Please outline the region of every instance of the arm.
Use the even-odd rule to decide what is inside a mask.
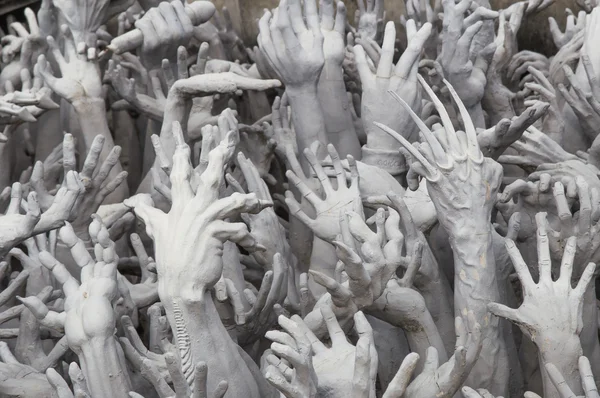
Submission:
[[[324,124],[329,139],[343,156],[349,154],[360,160],[360,146],[349,111],[349,104],[344,81],[342,65],[345,52],[344,38],[346,22],[346,9],[343,2],[338,2],[336,19],[334,24],[334,0],[328,0],[321,4],[321,30],[324,36],[324,48],[325,64],[318,83],[318,92],[319,100],[323,110]]]
[[[309,0],[305,4],[305,24],[299,0],[281,0],[275,19],[268,10],[259,21],[259,47],[266,54],[271,66],[281,78],[282,82],[286,86],[286,90],[292,110],[292,118],[297,135],[299,152],[309,147],[316,140],[325,145],[328,141],[326,134],[325,125],[317,90],[319,78],[325,62],[323,48],[324,38],[321,28],[315,0]],[[301,38],[296,32],[300,30],[304,32]]]
[[[431,346],[436,348],[439,354],[440,360],[445,361],[448,359],[444,345],[439,332],[429,312],[422,296],[416,290],[402,287],[393,280],[388,285],[383,295],[374,302],[368,309],[368,313],[395,326],[401,327],[405,332],[411,351],[419,354],[420,358],[425,358],[427,349]]]
[[[491,211],[501,182],[502,170],[499,164],[492,160],[484,157],[479,148],[474,124],[466,108],[451,85],[445,82],[459,110],[464,123],[468,145],[461,148],[455,130],[443,105],[423,79],[419,77],[422,85],[434,102],[443,122],[448,142],[453,151],[446,151],[434,135],[412,111],[411,114],[426,140],[428,150],[417,150],[399,134],[386,126],[377,124],[382,129],[402,143],[412,158],[411,167],[418,174],[427,179],[429,194],[438,214],[439,223],[447,230],[454,256],[455,274],[455,313],[459,314],[466,309],[473,311],[477,323],[482,325],[482,337],[490,343],[484,346],[481,356],[486,361],[478,360],[471,372],[468,384],[489,389],[492,393],[499,394],[505,393],[508,386],[508,375],[504,370],[508,365],[506,348],[498,322],[489,319],[486,303],[499,297],[492,243]],[[452,153],[459,153],[465,160],[458,161]],[[409,106],[404,101],[400,101],[405,109],[409,111]]]

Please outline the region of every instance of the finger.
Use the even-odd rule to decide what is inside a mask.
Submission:
[[[589,187],[585,179],[581,176],[577,176],[575,180],[577,187],[580,206],[579,213],[579,218],[578,223],[580,232],[589,231],[591,227],[591,219],[592,207]]]
[[[551,258],[549,244],[548,234],[547,232],[548,226],[545,212],[536,213],[537,235],[536,233],[537,242],[538,264],[540,276],[540,281],[551,282]]]
[[[432,373],[436,372],[439,366],[439,358],[437,349],[431,346],[427,348],[425,361],[423,367],[423,373]]]
[[[246,314],[240,293],[230,279],[225,278],[225,282],[227,293],[229,298],[235,314],[235,321],[237,325],[243,325],[246,321]]]
[[[347,344],[347,340],[344,333],[337,320],[335,315],[331,309],[327,305],[320,308],[321,313],[326,324],[329,335],[333,346],[343,344]]]
[[[523,259],[520,252],[514,242],[514,241],[505,238],[505,246],[521,282],[523,286],[524,290],[530,289],[533,287],[534,283],[526,263]]]
[[[562,397],[575,397],[575,393],[571,390],[568,384],[565,380],[563,376],[553,363],[546,363],[545,366],[547,372],[550,379]]]
[[[383,78],[388,78],[391,76],[393,65],[394,50],[396,34],[394,22],[390,21],[386,24],[384,38],[382,46],[381,56],[379,62],[377,70],[377,76]]]
[[[403,396],[409,384],[415,369],[419,360],[419,355],[413,352],[407,355],[404,359],[399,369],[390,383],[382,398],[394,398]]]

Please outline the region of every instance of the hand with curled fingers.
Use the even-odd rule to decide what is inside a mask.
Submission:
[[[596,262],[599,258],[600,238],[598,237],[600,230],[600,192],[597,187],[591,187],[582,176],[577,176],[575,180],[579,210],[573,214],[572,209],[573,200],[569,203],[566,193],[566,189],[561,182],[556,182],[553,187],[558,219],[555,223],[546,225],[551,254],[555,261],[560,259],[563,249],[570,238],[575,236],[577,250],[573,264],[574,270],[574,277],[579,277],[583,271],[583,267],[589,262]]]
[[[394,278],[396,270],[401,267],[411,270],[410,274],[414,274],[421,262],[423,245],[419,242],[412,247],[409,256],[402,256],[404,238],[397,225],[397,219],[390,217],[386,221],[383,209],[379,209],[377,216],[377,232],[372,232],[357,213],[341,214],[340,219],[341,239],[333,241],[339,261],[336,267],[335,279],[316,270],[309,270],[315,281],[327,289],[327,293],[318,300],[313,311],[305,317],[306,322],[315,333],[323,334],[323,320],[320,316],[319,308],[324,307],[331,308],[343,324],[350,320],[355,313],[372,305],[383,294],[389,281]],[[348,279],[343,281],[342,271],[346,272]]]
[[[46,53],[47,45],[45,37],[42,37],[35,13],[29,7],[24,10],[25,17],[27,21],[28,29],[19,22],[15,22],[11,24],[11,28],[15,31],[17,35],[7,35],[1,38],[2,46],[1,55],[3,63],[8,63],[18,55],[19,72],[23,69],[32,69],[36,62],[40,54]],[[16,87],[21,81],[16,74],[12,79],[7,77],[6,73],[1,73],[0,82],[11,81]]]
[[[548,76],[549,72],[550,60],[545,55],[535,52],[527,50],[523,50],[513,55],[508,64],[506,70],[506,77],[513,82],[519,81],[519,86],[522,87],[527,82],[532,80],[533,76],[528,77],[529,67],[534,68],[539,71],[545,76]]]
[[[359,189],[359,178],[355,160],[350,154],[347,157],[351,173],[351,182],[348,187],[346,172],[342,166],[340,158],[333,144],[326,146],[336,173],[337,190],[333,185],[316,156],[315,152],[308,148],[304,150],[304,155],[314,171],[323,191],[323,199],[318,194],[316,189],[310,187],[310,183],[299,164],[292,165],[292,169],[287,171],[286,175],[290,181],[315,210],[317,218],[311,219],[302,208],[291,191],[287,191],[285,201],[290,213],[313,231],[315,235],[328,242],[332,242],[340,234],[339,217],[349,211],[356,212],[361,215],[363,212]]]
[[[577,16],[577,17],[571,13],[568,13],[566,20],[566,24],[564,32],[560,29],[556,20],[553,16],[548,18],[550,31],[555,45],[559,49],[566,45],[577,33],[585,29],[586,21],[586,11],[580,11]]]
[[[102,24],[124,11],[132,5],[134,1],[128,0],[96,0],[92,7],[87,0],[57,0],[52,3],[62,14],[64,20],[73,33],[76,44],[83,43],[89,48],[93,50],[90,58],[95,58],[96,37],[96,33]]]
[[[22,71],[21,76],[23,82],[22,87],[22,91],[14,91],[7,93],[0,98],[0,124],[7,125],[19,125],[28,122],[36,122],[38,117],[49,110],[58,109],[59,105],[54,102],[51,98],[52,91],[47,87],[42,86],[43,82],[39,73],[39,68],[36,63],[34,70],[33,86],[28,70]],[[4,141],[7,138],[3,137]]]
[[[89,240],[88,227],[91,221],[91,215],[97,212],[104,200],[126,180],[128,173],[123,170],[113,178],[109,177],[111,173],[119,163],[119,157],[122,149],[118,145],[113,147],[104,161],[100,165],[100,158],[106,139],[98,134],[93,141],[80,172],[76,172],[75,142],[72,134],[65,134],[63,141],[63,161],[64,177],[63,186],[76,185],[80,193],[67,218],[72,224],[78,235],[85,240]],[[48,211],[59,195],[53,196],[46,189],[44,178],[44,164],[38,161],[34,167],[31,178],[31,186],[41,199],[40,204],[43,211]]]
[[[527,171],[531,171],[544,164],[580,162],[584,166],[586,165],[576,156],[564,150],[559,143],[555,141],[546,134],[533,126],[529,126],[519,139],[513,142],[510,147],[511,151],[506,152],[497,159],[500,164],[516,165]]]
[[[536,181],[528,181],[521,179],[515,181],[505,187],[502,193],[498,195],[498,199],[496,206],[506,223],[510,224],[510,220],[517,215],[519,228],[514,239],[520,242],[526,241],[530,242],[534,234],[536,228],[535,219],[535,215],[542,210],[547,210],[554,214],[555,204],[554,194],[559,192],[552,189],[552,176],[546,173],[542,173]],[[572,204],[575,199],[575,180],[568,178],[561,181],[562,185],[569,186],[568,204]]]
[[[144,344],[133,324],[131,319],[127,316],[122,316],[121,323],[125,337],[120,337],[120,343],[126,358],[139,373],[152,385],[159,397],[163,398],[178,396],[193,398],[207,398],[209,389],[207,384],[208,368],[206,362],[200,361],[193,366],[193,385],[188,384],[186,377],[183,363],[174,351],[175,347],[169,343],[163,344],[163,353],[159,354],[148,349]],[[210,397],[221,398],[226,394],[229,386],[227,381],[221,380],[218,384]],[[135,398],[139,395],[130,391],[130,397]]]
[[[302,383],[301,391],[310,393],[316,389],[316,396],[325,391],[335,397],[375,397],[375,380],[377,372],[377,355],[374,344],[372,328],[362,312],[357,312],[354,316],[354,327],[359,336],[359,341],[355,347],[348,341],[334,313],[327,306],[319,310],[326,324],[329,337],[332,343],[330,347],[326,347],[308,327],[301,318],[296,315],[289,319],[280,317],[279,321],[285,332],[271,331],[265,336],[275,342],[270,346],[274,355],[266,360],[271,364],[267,367],[265,377],[279,388],[283,386],[286,397],[299,397],[303,395],[286,395],[286,391],[293,391],[293,385],[285,384],[285,379],[293,375],[293,371],[281,358],[291,365],[300,368],[302,377],[297,383]],[[318,382],[312,378],[312,372],[318,374]],[[295,342],[301,339],[300,347]],[[310,369],[310,359],[314,370]]]
[[[281,224],[273,208],[269,207],[255,214],[242,213],[241,217],[257,240],[265,249],[265,251],[251,253],[251,256],[266,270],[272,269],[273,264],[272,260],[277,252],[284,257],[285,261],[292,265],[295,260],[288,242],[285,237],[285,229]],[[239,183],[229,176],[228,180],[237,192],[244,194],[250,192],[255,193],[258,199],[266,201],[273,201],[266,183],[260,176],[258,171],[250,159],[247,159],[240,151],[237,156],[237,163],[240,168],[243,175],[247,188],[245,191]]]
[[[559,103],[559,99],[556,92],[555,88],[545,75],[539,70],[531,66],[527,70],[534,81],[525,83],[525,91],[533,94],[525,98],[524,105],[529,106],[540,100],[550,104],[549,110],[543,118],[541,129],[545,134],[559,144],[563,144],[564,136],[565,122],[562,113],[562,108]]]
[[[7,396],[16,396],[20,395],[35,398],[41,398],[48,397],[53,388],[54,380],[30,366],[22,363],[14,356],[6,342],[2,341],[0,344],[0,391]],[[54,369],[50,368],[47,372],[51,375],[56,374],[58,378],[64,382],[61,377],[57,375]],[[58,398],[64,398],[59,395]]]
[[[134,78],[128,78],[124,67],[111,59],[108,63],[107,69],[104,75],[104,82],[109,83],[120,97],[130,105],[140,112],[155,120],[162,121],[164,110],[164,101],[151,97],[145,93],[138,92],[138,86]],[[113,110],[117,105],[118,101],[112,105]],[[153,87],[155,82],[152,83]],[[164,98],[164,95],[160,99]]]
[[[555,85],[564,81],[565,76],[564,75],[563,66],[567,65],[574,66],[580,58],[580,53],[585,42],[585,35],[583,31],[581,31],[576,34],[562,47],[560,49],[551,60],[549,70],[548,80]]]
[[[384,149],[388,150],[399,147],[396,142],[373,126],[373,122],[380,122],[400,131],[406,139],[413,143],[417,138],[417,131],[413,128],[406,128],[410,116],[406,111],[396,112],[390,110],[390,96],[403,98],[416,113],[420,113],[421,105],[421,91],[417,80],[419,60],[424,44],[431,32],[432,26],[428,22],[417,31],[414,21],[408,20],[407,25],[408,47],[394,66],[393,62],[396,34],[394,22],[390,22],[386,25],[381,57],[375,72],[370,70],[363,46],[358,45],[354,47],[354,54],[363,89],[361,103],[361,117],[367,137],[367,147],[371,149]]]
[[[238,344],[243,347],[250,346],[262,337],[266,331],[276,323],[277,316],[273,306],[282,306],[287,295],[289,281],[289,266],[281,254],[277,253],[273,256],[271,269],[265,272],[259,291],[255,294],[253,290],[247,288],[241,293],[230,279],[224,278],[227,295],[234,314],[234,319],[222,319],[224,325]]]
[[[521,138],[534,123],[545,115],[549,108],[549,104],[543,102],[537,101],[520,114],[509,119],[505,118],[501,119],[496,125],[488,129],[478,131],[477,138],[479,145],[484,156],[497,160],[502,156],[506,149],[510,147]]]
[[[40,222],[41,213],[40,206],[35,192],[30,192],[27,197],[27,211],[25,215],[20,214],[22,195],[22,191],[21,184],[17,182],[12,185],[11,191],[11,199],[9,205],[5,214],[1,217],[2,221],[0,225],[1,230],[0,237],[0,257],[4,258],[12,248],[30,237],[34,235],[35,226]]]
[[[257,199],[256,194],[243,194],[235,193],[231,196],[219,199],[220,186],[224,181],[224,171],[234,153],[239,139],[237,131],[230,131],[217,147],[208,154],[208,164],[201,175],[192,169],[190,158],[190,149],[183,139],[183,133],[179,124],[174,123],[173,132],[177,143],[170,175],[172,199],[173,203],[170,212],[166,213],[142,203],[135,206],[135,212],[145,223],[147,232],[155,243],[156,259],[159,283],[159,294],[162,301],[172,297],[181,297],[184,301],[197,299],[214,286],[221,276],[223,264],[221,256],[214,253],[221,251],[226,240],[231,240],[250,251],[257,250],[257,242],[243,223],[229,223],[223,220],[243,213],[259,212],[266,207],[273,205],[271,201]],[[192,186],[192,178],[198,183],[194,193]],[[190,245],[185,242],[203,242],[199,245]]]
[[[461,99],[467,108],[471,109],[477,106],[483,97],[486,84],[486,73],[495,51],[495,45],[488,46],[476,55],[475,63],[471,61],[471,46],[475,37],[482,28],[484,20],[496,18],[498,13],[489,10],[479,10],[483,7],[477,7],[480,12],[478,16],[474,13],[465,18],[465,13],[471,8],[471,1],[463,0],[457,4],[453,1],[443,1],[444,13],[442,39],[442,49],[437,59],[442,65],[446,79],[455,87]]]
[[[565,245],[560,268],[560,275],[555,282],[552,278],[552,261],[545,213],[537,213],[536,220],[538,225],[537,240],[539,281],[535,283],[531,273],[513,241],[506,239],[506,248],[520,279],[523,291],[523,301],[519,308],[513,309],[499,303],[489,303],[488,308],[493,314],[503,317],[518,325],[524,334],[534,342],[540,351],[540,361],[544,363],[553,362],[557,363],[561,371],[568,371],[569,376],[568,385],[580,395],[582,391],[580,376],[573,371],[582,352],[579,336],[583,326],[582,316],[583,298],[586,290],[594,278],[595,264],[589,263],[581,275],[576,287],[572,287],[572,276],[577,248],[577,237],[569,237]],[[550,395],[554,390],[547,375],[543,375],[544,395]],[[552,308],[548,311],[540,311],[539,308]]]
[[[303,322],[301,318],[296,315],[289,318],[281,314],[277,320],[283,331],[272,330],[266,333],[265,337],[273,342],[271,346],[271,353],[266,356],[265,361],[270,364],[263,370],[266,379],[272,384],[287,398],[316,398],[318,389],[318,381],[313,364],[313,350],[311,341],[302,327]]]
[[[598,177],[600,174],[600,170],[596,167],[589,163],[585,163],[582,159],[568,159],[553,163],[543,163],[538,166],[535,172],[531,173],[527,179],[534,181],[540,178],[540,174],[548,174],[552,177],[553,181],[562,181],[566,179],[574,180],[579,176],[583,177],[590,186],[600,189],[600,180]],[[570,190],[570,192],[574,192],[576,190]]]
[[[83,241],[78,238],[70,225],[60,228],[59,237],[70,249],[75,261],[81,268],[81,283],[71,275],[69,271],[48,252],[40,252],[39,257],[40,262],[51,271],[54,277],[62,286],[65,297],[64,313],[51,310],[35,296],[20,298],[21,302],[35,315],[41,325],[58,330],[64,330],[69,347],[86,363],[84,372],[92,394],[101,396],[107,393],[126,394],[131,388],[129,376],[119,358],[114,334],[116,322],[115,306],[120,295],[117,285],[117,267],[118,257],[115,252],[114,244],[108,241],[108,230],[99,222],[90,226],[90,235],[93,229],[98,229],[98,242],[95,249],[96,261],[88,252]],[[114,372],[119,375],[108,380],[108,375],[101,371],[101,366],[104,371]],[[99,361],[105,355],[107,360]]]
[[[140,51],[140,59],[142,63],[149,71],[160,68],[163,59],[168,59],[173,65],[176,58],[178,46],[187,45],[192,36],[194,27],[190,18],[186,12],[183,3],[179,2],[171,2],[163,1],[156,7],[151,8],[140,19],[135,22],[135,27],[141,31],[143,36],[143,41]]]
[[[577,117],[582,130],[589,140],[595,139],[598,134],[597,127],[600,122],[600,103],[596,98],[594,93],[587,93],[582,89],[582,85],[578,83],[574,73],[569,66],[564,66],[563,70],[567,78],[570,85],[570,90],[563,84],[558,84],[558,88],[563,98],[571,108]],[[590,77],[590,73],[594,73],[592,65],[588,58],[587,62],[582,62],[586,67],[588,82],[592,82],[596,81],[595,74]]]
[[[130,241],[137,258],[141,272],[142,277],[139,283],[132,283],[120,274],[118,279],[120,289],[126,288],[133,304],[136,310],[134,315],[137,317],[137,308],[143,308],[151,305],[158,301],[158,294],[157,287],[158,287],[156,271],[156,264],[153,258],[149,257],[139,235],[135,233],[130,235]]]
[[[411,381],[420,356],[415,353],[409,354],[403,361],[400,368],[384,393],[382,398],[393,398],[446,397],[453,397],[464,382],[478,358],[483,342],[481,334],[481,327],[476,321],[472,312],[467,312],[467,316],[455,318],[456,337],[456,348],[454,353],[448,361],[440,365],[438,351],[433,347],[428,348],[422,372]]]
[[[259,22],[260,34],[258,38],[258,43],[261,50],[266,56],[269,63],[286,87],[298,88],[307,87],[316,87],[325,61],[323,48],[324,38],[321,28],[315,0],[308,0],[304,2],[304,13],[302,12],[300,0],[280,0],[279,7],[273,15],[267,10]],[[306,24],[302,18],[306,16]]]

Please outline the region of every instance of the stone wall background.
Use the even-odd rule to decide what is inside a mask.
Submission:
[[[547,9],[533,17],[526,18],[519,32],[519,48],[532,50],[544,53],[548,55],[554,54],[556,50],[552,40],[548,26],[548,17],[552,16],[557,19],[559,26],[564,27],[566,19],[565,9],[570,8],[576,14],[580,9],[574,0],[558,0]],[[241,26],[242,31],[238,32],[245,41],[254,42],[258,32],[257,20],[262,16],[264,8],[273,8],[278,4],[278,0],[213,0],[218,7],[227,6],[237,26]],[[387,20],[399,21],[400,16],[404,14],[404,0],[384,0]],[[505,8],[516,1],[509,0],[491,0],[493,9]],[[344,0],[348,10],[348,16],[353,20],[356,7],[356,0]],[[399,26],[397,32],[404,32]]]

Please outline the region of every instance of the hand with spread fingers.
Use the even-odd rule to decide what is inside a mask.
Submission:
[[[308,271],[317,283],[325,287],[328,292],[317,301],[314,309],[305,319],[310,328],[317,333],[323,333],[323,320],[319,312],[320,307],[327,307],[332,309],[341,322],[348,322],[355,313],[372,305],[384,294],[389,281],[395,278],[395,272],[400,267],[406,268],[409,275],[415,273],[421,263],[423,245],[419,243],[414,244],[408,257],[402,255],[404,238],[397,225],[397,220],[390,216],[387,221],[381,208],[377,215],[377,232],[372,232],[358,214],[354,213],[340,215],[341,240],[333,241],[339,261],[333,278],[321,272],[314,270]],[[348,279],[342,281],[342,271],[346,272]]]
[[[398,147],[398,143],[375,127],[372,123],[377,122],[385,124],[398,131],[410,142],[416,141],[419,132],[413,127],[406,128],[411,115],[406,111],[396,112],[390,111],[389,104],[392,98],[401,97],[418,114],[421,108],[421,90],[417,81],[418,69],[418,63],[424,44],[431,32],[432,26],[427,22],[418,31],[413,20],[408,20],[406,27],[409,46],[394,66],[393,62],[396,34],[394,22],[390,22],[386,25],[384,39],[379,62],[375,73],[369,67],[367,58],[363,46],[358,45],[354,46],[354,52],[363,90],[361,104],[361,117],[367,137],[367,147],[371,149],[381,149],[390,150]],[[385,165],[375,164],[380,167]]]
[[[587,265],[575,287],[572,287],[572,275],[574,267],[574,258],[577,252],[576,237],[570,237],[566,242],[560,268],[560,277],[554,282],[552,278],[552,264],[546,217],[546,213],[537,213],[536,220],[538,225],[537,240],[539,281],[535,283],[529,270],[513,241],[507,240],[506,247],[521,281],[523,292],[523,302],[518,309],[512,309],[502,304],[494,303],[489,304],[490,311],[515,323],[536,345],[540,351],[540,362],[545,363],[557,361],[561,367],[561,371],[568,371],[569,376],[568,385],[581,395],[581,380],[578,374],[573,371],[582,352],[579,335],[583,326],[582,317],[583,298],[587,288],[594,278],[595,264],[591,262]],[[552,395],[555,388],[545,374],[544,379],[544,395]],[[553,309],[546,311],[539,311],[540,308]]]
[[[356,33],[362,38],[367,39],[378,40],[382,32],[385,21],[384,0],[366,0],[366,5],[364,0],[357,0],[358,7],[355,20],[356,24]]]
[[[288,179],[315,210],[316,218],[312,219],[301,206],[291,191],[287,191],[285,201],[291,214],[312,230],[315,235],[328,242],[333,242],[340,233],[339,224],[339,217],[349,211],[359,214],[363,212],[359,189],[359,178],[356,163],[350,154],[347,158],[351,173],[351,181],[349,187],[346,172],[342,166],[340,158],[334,146],[330,144],[327,147],[336,174],[337,190],[333,185],[317,158],[316,153],[309,149],[305,149],[304,155],[315,173],[324,194],[324,198],[319,197],[316,190],[310,187],[310,183],[299,165],[286,172]]]
[[[333,397],[375,397],[375,380],[377,372],[377,355],[374,345],[372,328],[362,312],[357,312],[354,316],[354,327],[359,337],[356,347],[350,343],[331,309],[324,307],[321,312],[327,327],[327,331],[332,344],[329,348],[315,336],[300,317],[294,316],[289,319],[280,315],[279,322],[285,332],[269,331],[265,337],[273,341],[271,348],[272,353],[266,359],[269,364],[265,370],[265,377],[287,397],[313,397],[326,392]]]
[[[97,220],[90,227],[90,235],[94,229],[98,230],[96,248],[96,261],[86,250],[84,242],[78,238],[70,224],[60,229],[60,238],[70,249],[74,259],[81,269],[81,282],[74,278],[63,264],[59,262],[48,252],[41,252],[38,257],[42,265],[51,270],[53,276],[62,286],[65,296],[65,311],[60,313],[49,309],[40,299],[34,296],[20,298],[21,302],[35,315],[41,325],[58,330],[64,330],[69,347],[77,354],[86,365],[83,370],[92,394],[102,396],[107,393],[124,395],[131,389],[131,383],[128,373],[124,371],[125,364],[120,361],[114,334],[116,321],[114,308],[119,295],[117,284],[117,267],[118,257],[115,252],[114,243],[108,241],[108,230]],[[119,376],[109,378],[108,371]],[[101,361],[103,357],[112,358],[107,362]]]

